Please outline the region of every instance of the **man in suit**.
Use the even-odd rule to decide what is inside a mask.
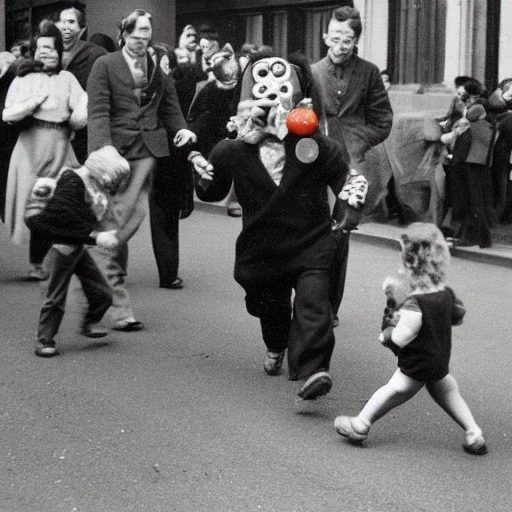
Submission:
[[[56,24],[62,35],[64,49],[62,59],[62,64],[63,68],[72,73],[77,79],[84,90],[86,91],[87,81],[93,65],[96,60],[101,56],[108,52],[96,44],[81,40],[80,35],[86,27],[86,22],[85,13],[80,3],[67,5],[60,11],[58,20]],[[76,156],[79,162],[83,164],[87,157],[87,127],[76,132],[72,144]]]
[[[345,161],[350,162],[350,168],[364,173],[365,157],[368,150],[385,140],[391,131],[393,112],[378,67],[374,64],[357,56],[357,44],[362,31],[362,24],[359,11],[351,7],[344,6],[335,10],[329,23],[327,33],[322,36],[328,48],[327,56],[312,65],[313,74],[321,85],[323,92],[328,135],[341,143]],[[331,274],[331,302],[334,326],[338,323],[337,313],[343,297],[349,246],[349,229],[339,230],[335,233],[337,247]],[[334,206],[333,217],[338,218],[344,217],[338,211],[342,204],[338,200]]]
[[[158,158],[169,156],[168,135],[180,147],[196,141],[195,135],[187,129],[172,81],[164,79],[161,69],[154,62],[148,50],[152,34],[151,14],[138,8],[121,22],[118,40],[122,50],[101,57],[95,62],[88,81],[87,90],[89,97],[88,140],[89,153],[111,143],[129,162],[131,169],[130,177],[113,198],[111,210],[104,222],[106,230],[117,230],[118,246],[110,251],[101,251],[102,266],[113,289],[113,304],[111,310],[114,329],[125,331],[140,330],[144,325],[134,317],[125,283],[128,251],[127,242],[139,227],[145,214],[151,177]]]

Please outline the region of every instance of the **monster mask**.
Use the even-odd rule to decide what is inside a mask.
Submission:
[[[233,50],[232,46],[228,43],[219,51],[213,54],[209,59],[210,67],[207,71],[211,70],[215,78],[216,84],[219,89],[233,89],[237,85],[240,75],[240,67]]]
[[[291,109],[299,103],[303,96],[296,67],[280,57],[270,57],[261,59],[248,66],[243,75],[238,113],[235,121],[237,125],[239,136],[250,142],[259,140],[264,133],[272,134],[282,140],[287,134],[286,118]]]

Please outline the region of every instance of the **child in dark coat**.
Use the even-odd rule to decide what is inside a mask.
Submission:
[[[445,285],[446,272],[450,257],[448,245],[439,229],[433,224],[415,223],[410,226],[408,233],[402,236],[402,280],[406,280],[409,293],[398,309],[398,315],[391,317],[386,314],[380,341],[398,356],[398,367],[388,383],[375,392],[356,417],[340,416],[335,419],[334,425],[337,432],[351,441],[360,443],[366,439],[371,425],[394,408],[408,401],[425,386],[432,397],[465,431],[463,449],[469,453],[479,455],[487,453],[486,443],[481,430],[460,393],[456,380],[449,372],[452,325],[461,325],[465,312],[464,307],[451,288]]]
[[[106,146],[91,154],[83,166],[77,169],[63,168],[57,180],[40,177],[35,183],[26,208],[25,222],[30,229],[37,229],[53,242],[49,255],[50,276],[45,301],[42,307],[39,322],[35,352],[39,357],[51,357],[57,355],[54,338],[58,331],[64,314],[66,298],[71,277],[75,274],[79,279],[88,302],[88,307],[81,326],[81,333],[92,338],[105,336],[108,332],[98,325],[112,302],[112,295],[108,284],[85,246],[96,244],[107,249],[115,247],[119,241],[117,232],[95,232],[98,223],[103,217],[108,207],[108,194],[117,188],[122,179],[126,177],[130,170],[128,162],[120,156],[113,146]]]

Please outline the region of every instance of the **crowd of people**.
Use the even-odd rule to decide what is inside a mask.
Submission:
[[[511,79],[503,80],[492,94],[477,80],[471,77],[462,76],[455,79],[456,91],[448,113],[439,119],[441,130],[440,140],[443,145],[441,159],[446,176],[446,190],[441,227],[446,236],[450,238],[455,245],[488,247],[492,245],[490,229],[498,223],[509,224],[512,220],[512,189],[510,183],[511,160],[510,151],[512,144],[509,131],[512,91],[508,90],[512,83]]]
[[[185,285],[179,274],[179,220],[192,215],[194,191],[203,201],[227,201],[228,215],[244,217],[236,248],[234,278],[244,290],[247,312],[259,319],[266,350],[262,368],[269,375],[279,375],[286,356],[290,380],[301,381],[298,396],[311,401],[330,392],[332,385],[330,364],[347,269],[350,233],[361,220],[369,184],[365,177],[367,152],[388,138],[394,117],[382,71],[356,54],[363,23],[357,9],[342,6],[334,11],[324,38],[328,55],[312,65],[304,55],[277,57],[269,46],[246,43],[237,51],[228,43],[221,45],[217,31],[212,26],[185,26],[176,48],[152,40],[152,16],[139,8],[120,21],[117,45],[103,34],[95,34],[94,42],[81,40],[86,28],[85,12],[75,6],[62,8],[54,20],[42,20],[26,55],[2,54],[2,143],[11,161],[2,169],[4,222],[14,243],[29,243],[30,280],[48,280],[47,295],[41,310],[35,352],[40,358],[58,355],[55,340],[64,312],[71,275],[77,275],[89,303],[79,331],[90,338],[107,336],[104,316],[108,309],[112,328],[126,333],[146,328],[134,311],[126,286],[129,241],[139,229],[149,204],[151,235],[161,288],[180,289]],[[339,417],[335,424],[337,432],[355,442],[364,440],[373,421],[412,396],[424,385],[465,431],[464,449],[477,455],[487,452],[483,436],[448,370],[452,324],[460,323],[464,312],[460,302],[444,283],[448,256],[443,235],[428,225],[419,227],[405,240],[402,276],[408,283],[408,298],[398,307],[397,320],[383,325],[383,343],[398,354],[399,369],[388,385],[377,392],[358,418]],[[482,92],[472,90],[475,81],[462,84],[472,101],[457,97],[449,114],[439,124],[452,171],[459,164],[479,206],[472,214],[480,223],[488,222],[485,198],[475,191],[489,161],[474,160],[459,149],[495,140],[494,125],[486,120]],[[494,106],[500,131],[495,147],[506,130],[508,88],[504,83]],[[457,199],[452,195],[452,220],[460,221]],[[463,141],[464,133],[472,134],[471,144]],[[440,309],[444,314],[442,321],[434,318]]]

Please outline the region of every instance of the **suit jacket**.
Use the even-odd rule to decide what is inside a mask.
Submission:
[[[385,140],[391,131],[393,114],[388,95],[384,87],[378,67],[370,62],[353,55],[347,66],[346,72],[348,80],[344,91],[339,92],[335,66],[328,56],[313,64],[312,69],[313,74],[322,88],[329,135],[339,141],[344,147],[352,165],[362,161],[367,151]]]
[[[165,80],[163,73],[148,55],[148,70],[149,84],[142,92],[140,99],[135,93],[135,83],[121,50],[98,58],[95,62],[88,80],[87,91],[89,97],[88,116],[88,149],[89,153],[109,144],[114,145],[120,154],[130,159],[136,159],[147,155],[147,151],[156,158],[169,156],[168,137],[173,137],[178,130],[188,127],[181,111],[175,88],[171,80]]]

